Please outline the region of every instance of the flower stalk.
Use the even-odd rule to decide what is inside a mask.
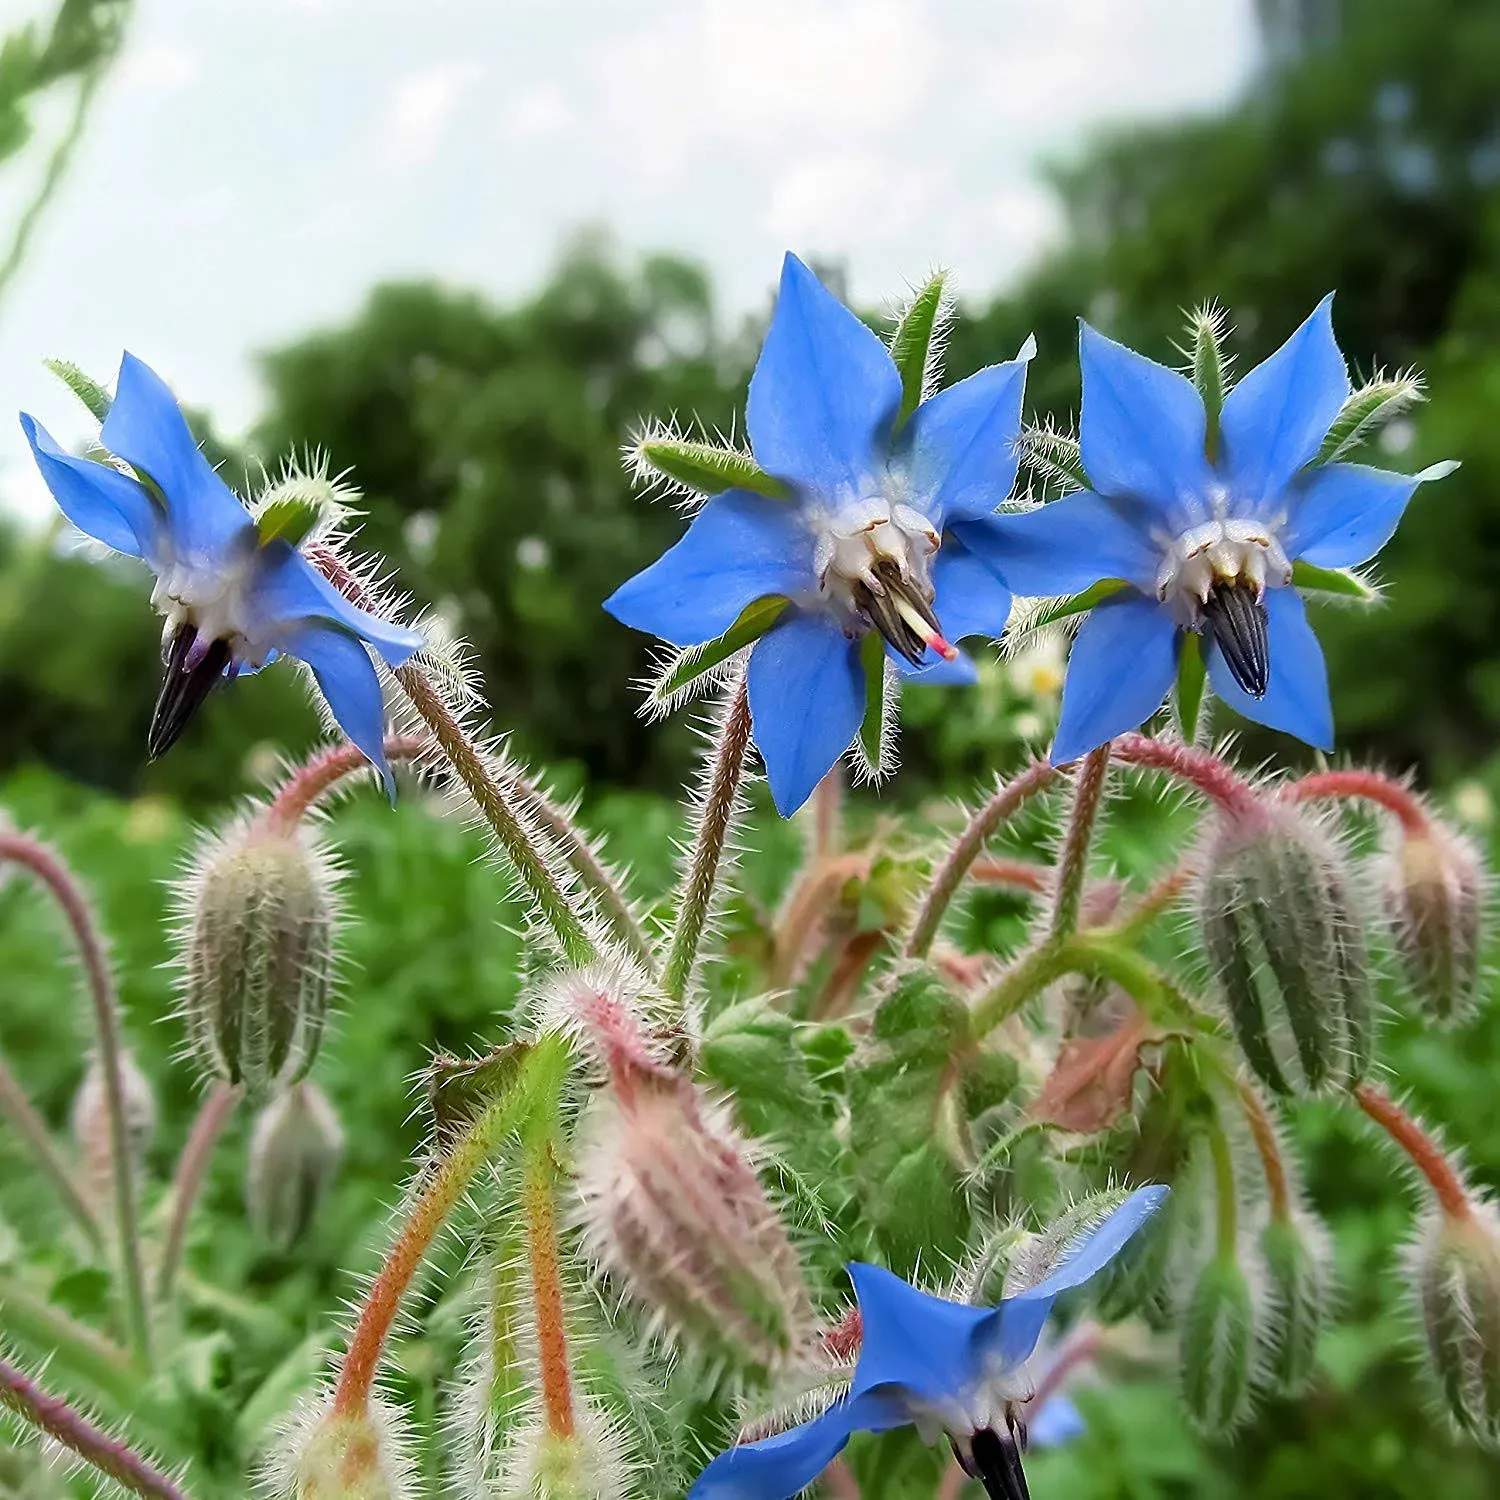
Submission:
[[[1050,929],[1053,938],[1065,938],[1077,929],[1090,848],[1106,786],[1111,750],[1107,743],[1087,753],[1076,775],[1072,810],[1059,866]]]
[[[277,833],[289,833],[323,796],[349,775],[369,769],[370,763],[364,752],[352,744],[346,743],[330,747],[316,754],[291,773],[276,792],[263,814],[267,822]],[[384,739],[384,753],[389,762],[414,760],[431,751],[431,744],[418,736],[393,736]]]
[[[537,1131],[528,1144],[522,1191],[522,1205],[526,1226],[527,1259],[534,1307],[542,1403],[548,1432],[558,1438],[573,1438],[576,1430],[556,1219],[555,1194],[560,1172],[550,1131]]]
[[[1430,819],[1419,798],[1401,782],[1373,771],[1358,769],[1342,769],[1314,773],[1303,777],[1285,787],[1281,795],[1290,801],[1301,802],[1325,799],[1362,800],[1378,805],[1394,815],[1407,834],[1422,835],[1428,831]]]
[[[91,910],[74,876],[56,853],[24,835],[0,832],[0,861],[20,865],[42,883],[60,907],[71,929],[82,961],[94,1015],[98,1056],[103,1075],[109,1126],[111,1170],[122,1291],[129,1342],[138,1359],[149,1366],[151,1351],[151,1328],[143,1271],[123,1075],[122,1051],[114,979]]]
[[[158,1264],[156,1290],[158,1300],[164,1302],[170,1297],[181,1260],[193,1208],[201,1191],[214,1150],[243,1093],[241,1086],[219,1081],[212,1086],[196,1117],[174,1173],[171,1217]]]
[[[73,1174],[59,1152],[46,1122],[37,1110],[4,1059],[0,1057],[0,1110],[8,1119],[57,1195],[60,1202],[83,1233],[92,1249],[99,1250],[104,1246],[103,1232],[92,1207],[77,1188]]]
[[[1258,806],[1258,797],[1253,787],[1224,761],[1208,751],[1132,733],[1118,737],[1113,743],[1114,757],[1120,762],[1145,769],[1161,771],[1189,785],[1215,804],[1222,813],[1232,816],[1253,816]]]
[[[1360,1109],[1385,1132],[1408,1157],[1430,1186],[1445,1217],[1451,1221],[1466,1221],[1473,1216],[1473,1209],[1466,1186],[1446,1155],[1418,1122],[1385,1093],[1369,1084],[1362,1084],[1353,1090],[1353,1096]]]

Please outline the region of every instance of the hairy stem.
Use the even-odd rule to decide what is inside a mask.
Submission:
[[[1205,1124],[1214,1176],[1216,1207],[1216,1248],[1219,1255],[1228,1258],[1236,1257],[1238,1245],[1238,1204],[1232,1154],[1228,1137],[1216,1112]]]
[[[1360,1109],[1384,1131],[1409,1158],[1429,1184],[1444,1214],[1451,1220],[1468,1220],[1473,1212],[1466,1186],[1446,1155],[1420,1125],[1386,1094],[1369,1084],[1362,1084],[1353,1089],[1353,1096]]]
[[[1107,743],[1092,751],[1085,757],[1075,777],[1072,809],[1058,872],[1050,929],[1055,938],[1064,938],[1076,931],[1087,869],[1088,857],[1107,780],[1111,749]]]
[[[146,1298],[122,1072],[122,1053],[114,979],[93,916],[82,890],[60,857],[48,848],[20,834],[0,833],[0,860],[20,864],[49,890],[71,927],[84,969],[94,1014],[99,1059],[104,1080],[109,1126],[113,1190],[122,1290],[130,1344],[138,1357],[149,1365],[151,1350],[150,1316]]]
[[[8,1118],[56,1193],[60,1202],[77,1224],[95,1251],[104,1248],[104,1236],[93,1209],[77,1188],[72,1171],[59,1152],[47,1123],[37,1110],[4,1060],[0,1057],[0,1112]]]
[[[825,858],[837,853],[842,846],[843,836],[843,806],[844,784],[842,763],[837,764],[821,779],[814,791],[812,800],[813,820],[813,852],[816,857]]]
[[[583,966],[595,956],[594,945],[569,895],[554,877],[534,830],[511,800],[487,757],[472,740],[424,670],[411,662],[392,671],[396,680],[465,788],[556,938],[569,965]],[[376,604],[358,578],[330,548],[310,548],[309,559],[340,592],[363,609]]]
[[[1006,886],[1040,895],[1052,889],[1053,877],[1049,867],[1027,860],[999,858],[981,858],[973,863],[969,877],[975,884]]]
[[[752,727],[746,685],[742,679],[732,692],[712,751],[700,815],[676,902],[678,911],[663,971],[662,986],[667,998],[680,1003],[685,999],[711,911],[721,863],[727,845],[728,834],[738,803]]]
[[[168,1477],[119,1440],[92,1424],[64,1400],[45,1392],[29,1376],[8,1361],[0,1357],[0,1405],[8,1407],[133,1494],[159,1500],[187,1500],[183,1491]]]
[[[575,1431],[570,1364],[561,1277],[561,1264],[556,1224],[555,1191],[559,1173],[550,1133],[540,1133],[529,1144],[522,1194],[523,1211],[526,1223],[527,1256],[535,1318],[542,1402],[548,1431],[556,1437],[571,1438]]]
[[[568,1057],[564,1046],[556,1037],[548,1037],[537,1043],[521,1065],[521,1073],[454,1138],[443,1156],[431,1165],[380,1270],[367,1293],[343,1359],[331,1409],[338,1415],[362,1414],[367,1408],[375,1375],[402,1300],[443,1224],[495,1149],[529,1113],[539,1088],[550,1088],[554,1094]]]
[[[1000,786],[974,815],[937,868],[912,925],[905,947],[906,956],[914,958],[927,956],[946,911],[990,837],[1038,793],[1052,784],[1058,773],[1048,762],[1036,761],[1008,783]]]
[[[220,1081],[213,1086],[200,1108],[176,1167],[172,1196],[172,1211],[157,1270],[157,1298],[164,1303],[170,1296],[182,1255],[192,1211],[202,1187],[214,1149],[224,1128],[239,1102],[242,1092],[239,1086]]]
[[[278,832],[289,832],[319,800],[347,776],[370,769],[370,761],[355,745],[345,743],[329,747],[314,755],[288,776],[265,809],[264,818]],[[432,748],[429,742],[418,736],[393,736],[385,737],[384,752],[389,761],[416,760]]]
[[[1328,798],[1365,800],[1378,805],[1395,815],[1408,834],[1424,834],[1429,826],[1429,817],[1419,798],[1406,786],[1394,779],[1369,770],[1345,769],[1310,774],[1286,786],[1281,793],[1286,799],[1298,802]]]
[[[1224,813],[1237,816],[1253,816],[1259,804],[1255,789],[1224,761],[1209,751],[1135,734],[1127,734],[1113,741],[1113,754],[1118,761],[1146,769],[1162,771],[1191,786],[1214,802]]]
[[[1273,1219],[1284,1220],[1289,1217],[1291,1205],[1289,1182],[1280,1141],[1273,1121],[1261,1097],[1252,1084],[1242,1078],[1234,1081],[1262,1167],[1266,1182],[1268,1206]]]

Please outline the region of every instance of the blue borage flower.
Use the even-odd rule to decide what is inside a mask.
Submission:
[[[216,682],[261,668],[281,653],[307,663],[338,725],[381,771],[393,796],[395,786],[383,752],[384,708],[381,684],[367,645],[391,668],[406,662],[422,645],[422,636],[354,607],[314,568],[276,523],[288,520],[285,513],[256,520],[203,457],[169,388],[145,364],[126,352],[120,367],[115,398],[100,431],[100,443],[121,466],[71,456],[28,414],[20,420],[42,474],[64,515],[82,531],[118,552],[144,560],[157,576],[153,602],[166,618],[164,642],[165,673],[147,744],[153,758],[168,749]]]
[[[720,638],[757,600],[790,601],[754,644],[748,663],[748,691],[754,734],[779,811],[790,816],[850,745],[866,717],[868,697],[860,647],[871,630],[880,632],[898,669],[931,681],[971,682],[974,666],[950,642],[1002,631],[1012,600],[994,562],[983,562],[969,546],[971,532],[1007,498],[1014,482],[1027,352],[1012,362],[990,367],[925,400],[898,426],[904,383],[889,349],[792,254],[785,259],[776,309],[750,385],[746,424],[755,462],[786,489],[786,499],[733,487],[708,499],[679,543],[614,593],[604,607],[622,622],[684,648]]]
[[[925,1294],[883,1268],[857,1263],[848,1266],[862,1316],[862,1348],[848,1392],[820,1416],[775,1436],[741,1444],[714,1458],[693,1486],[688,1500],[786,1500],[811,1482],[858,1431],[878,1432],[911,1423],[930,1440],[946,1432],[961,1463],[993,1496],[1021,1500],[1027,1495],[1020,1460],[1027,1436],[1018,1411],[1032,1391],[1023,1367],[1032,1354],[1056,1299],[1104,1270],[1159,1207],[1169,1190],[1155,1185],[1135,1191],[1110,1214],[1068,1246],[1049,1276],[989,1309]]]
[[[1280,349],[1226,393],[1214,424],[1194,383],[1082,324],[1080,346],[1083,388],[1079,448],[1089,487],[1026,513],[996,518],[969,545],[1001,566],[1016,592],[1037,597],[1073,594],[1113,579],[1121,585],[1092,607],[1073,644],[1052,760],[1063,764],[1151,718],[1164,700],[1190,635],[1199,638],[1214,691],[1245,717],[1330,750],[1334,735],[1325,661],[1294,583],[1294,563],[1341,570],[1368,561],[1389,540],[1416,485],[1451,471],[1445,463],[1413,477],[1340,461],[1317,462],[1326,436],[1351,392],[1349,377],[1332,329],[1330,294]]]

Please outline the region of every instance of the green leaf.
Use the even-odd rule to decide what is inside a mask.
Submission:
[[[1205,448],[1210,461],[1216,459],[1219,439],[1219,421],[1226,389],[1226,363],[1222,349],[1226,321],[1223,310],[1211,304],[1205,304],[1193,312],[1189,327],[1192,340],[1193,380],[1203,402],[1207,418]]]
[[[71,362],[48,358],[44,363],[47,369],[64,382],[101,425],[107,417],[112,405],[112,397],[104,386],[90,377],[76,365]]]
[[[790,601],[780,596],[767,596],[747,606],[727,632],[711,641],[685,650],[674,660],[652,691],[653,702],[664,703],[689,684],[765,634],[789,606]]]
[[[260,545],[264,546],[275,540],[284,540],[296,548],[324,519],[324,507],[311,498],[286,495],[272,500],[260,510],[255,520]]]
[[[1386,424],[1425,399],[1420,379],[1411,373],[1394,377],[1376,377],[1350,394],[1330,426],[1313,464],[1318,465],[1338,461],[1360,446]]]
[[[1180,731],[1185,742],[1190,745],[1195,742],[1203,703],[1206,678],[1206,666],[1200,635],[1190,631],[1183,633],[1178,665],[1175,704]]]
[[[1379,596],[1376,590],[1348,570],[1320,567],[1299,559],[1292,566],[1292,584],[1299,589],[1335,595],[1368,603],[1376,602]]]
[[[747,489],[773,499],[789,499],[792,492],[786,484],[763,471],[750,455],[710,443],[669,437],[648,437],[637,444],[634,454],[639,467],[651,470],[691,490],[711,495],[735,488]]]
[[[883,636],[871,629],[861,643],[861,663],[865,674],[866,694],[865,710],[860,729],[860,745],[872,772],[880,771],[885,743],[885,715],[884,706],[886,659]]]
[[[935,340],[941,329],[947,272],[939,271],[912,297],[902,314],[890,341],[890,354],[901,376],[902,396],[896,419],[897,428],[906,421],[921,401],[937,354]]]
[[[1100,581],[1081,593],[1056,600],[1043,607],[1040,612],[1027,623],[1027,630],[1038,630],[1080,613],[1087,611],[1131,585],[1127,581],[1118,579],[1107,579]]]

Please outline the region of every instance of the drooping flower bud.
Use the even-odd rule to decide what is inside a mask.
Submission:
[[[202,846],[181,891],[183,1010],[193,1047],[209,1070],[230,1082],[241,1083],[253,1099],[305,1076],[315,1059],[327,1013],[338,914],[337,872],[312,830],[302,826],[284,830],[257,818],[244,818]]]
[[[1486,893],[1483,863],[1469,840],[1431,820],[1421,832],[1398,828],[1384,856],[1382,886],[1386,907],[1404,973],[1416,1000],[1433,1020],[1445,1023],[1465,1020],[1478,1000]]]
[[[579,1167],[585,1245],[593,1260],[618,1277],[667,1330],[693,1344],[769,1369],[781,1367],[810,1348],[815,1337],[813,1311],[798,1257],[781,1218],[766,1197],[747,1146],[722,1111],[690,1080],[667,1067],[621,1054],[610,1059],[610,1086],[598,1096]]]
[[[77,1146],[91,1195],[103,1201],[112,1190],[111,1123],[105,1076],[100,1059],[92,1058],[70,1108],[70,1129]],[[139,1170],[156,1129],[156,1108],[152,1085],[127,1051],[119,1056],[121,1086],[129,1159]]]
[[[1269,1390],[1282,1395],[1294,1395],[1306,1387],[1313,1373],[1319,1336],[1326,1318],[1331,1288],[1326,1236],[1318,1222],[1305,1212],[1270,1217],[1259,1235],[1258,1246],[1267,1281],[1266,1317],[1261,1340],[1260,1378]]]
[[[292,1415],[264,1464],[265,1489],[280,1500],[406,1500],[418,1493],[415,1472],[399,1423],[398,1409],[376,1398],[366,1411],[341,1412],[332,1406],[326,1393],[320,1393]]]
[[[1416,1290],[1425,1333],[1429,1363],[1450,1414],[1461,1431],[1490,1448],[1500,1448],[1500,1219],[1489,1204],[1475,1204],[1466,1216],[1441,1213],[1418,1243],[1414,1257]]]
[[[1350,1085],[1364,1075],[1371,1048],[1372,987],[1361,922],[1346,861],[1337,843],[1300,808],[1272,803],[1246,816],[1223,819],[1204,857],[1199,906],[1204,943],[1239,1046],[1251,1068],[1267,1086],[1280,1093]]]
[[[1184,1405],[1194,1425],[1208,1434],[1224,1434],[1233,1431],[1250,1413],[1253,1397],[1253,1359],[1256,1346],[1255,1303],[1249,1280],[1235,1256],[1218,1252],[1202,1268],[1180,1323],[1182,1389]]]
[[[290,1249],[309,1228],[336,1173],[344,1150],[344,1138],[336,1114],[323,1092],[307,1080],[292,1085],[264,1108],[257,1118],[251,1140],[246,1181],[246,1205],[252,1225],[279,1251]]]

